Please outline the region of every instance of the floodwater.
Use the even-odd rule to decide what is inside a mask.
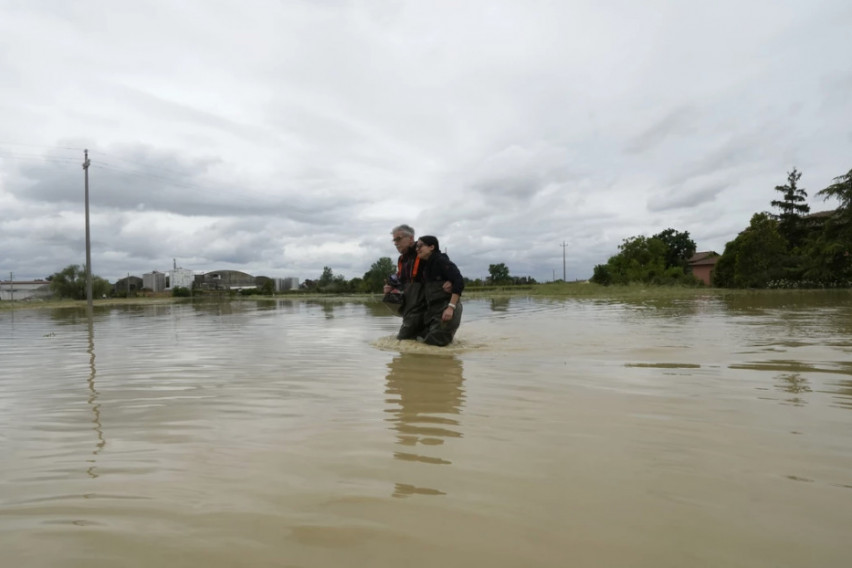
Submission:
[[[0,311],[0,555],[4,567],[400,567],[587,567],[846,567],[852,551],[852,293],[800,292],[628,303],[520,298],[467,301],[457,344],[444,349],[391,339],[399,323],[380,303],[284,301],[97,307],[91,319],[76,309]]]

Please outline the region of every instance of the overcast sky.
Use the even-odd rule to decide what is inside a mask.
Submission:
[[[791,168],[798,168],[813,212],[836,206],[814,195],[852,167],[852,3],[848,0],[564,0],[560,1],[234,0],[0,0],[0,279],[44,278],[69,264],[85,264],[83,148],[89,149],[90,208],[93,272],[110,280],[178,266],[201,272],[226,268],[275,277],[317,278],[325,265],[348,278],[363,275],[380,256],[397,257],[388,232],[400,222],[437,236],[467,278],[487,277],[489,264],[504,262],[513,274],[548,280],[562,277],[564,248],[568,279],[585,279],[629,237],[672,229],[688,231],[700,250],[722,251],[756,212],[767,210]]]

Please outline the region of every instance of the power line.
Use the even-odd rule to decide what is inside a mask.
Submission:
[[[4,142],[0,142],[0,146],[9,146],[26,147],[39,148],[60,149],[78,151],[84,150],[84,148],[82,147],[58,146],[38,144],[24,143]]]
[[[214,190],[210,188],[196,185],[164,176],[142,171],[134,171],[101,162],[92,163],[93,168],[145,179],[161,182],[165,185],[169,185],[199,192],[207,193]]]
[[[46,154],[24,153],[4,149],[3,146],[12,146],[36,148],[43,148],[82,151],[87,149],[64,146],[52,146],[32,144],[0,142],[0,157],[23,161],[47,162],[76,164],[80,163],[76,157]],[[139,169],[130,169],[124,166],[111,163],[98,159],[90,164],[94,168],[102,168],[109,171],[146,178],[168,183],[175,186],[207,193],[210,189],[171,177],[153,174]],[[104,156],[113,161],[123,162],[134,168],[145,168],[149,165],[142,165],[120,157],[102,152],[98,152],[96,156]],[[172,174],[176,176],[183,176],[185,173],[155,165],[158,171]]]
[[[77,163],[78,159],[67,157],[46,155],[13,153],[0,149],[0,157],[8,158],[14,160],[51,161],[49,162],[66,163]]]
[[[101,156],[113,161],[123,162],[130,165],[135,167],[139,165],[139,164],[127,159],[104,152],[98,152],[98,156]],[[153,164],[159,171],[172,174],[178,176],[184,175],[186,173],[166,168],[159,164]],[[100,163],[104,163],[102,159]],[[115,167],[121,167],[120,165]]]
[[[174,178],[140,170],[134,170],[99,161],[89,161],[92,169],[104,171],[123,176],[130,176],[155,182],[159,185],[181,188],[202,194],[208,194],[215,191],[211,186],[207,187]],[[70,158],[29,154],[9,153],[0,149],[0,159],[9,159],[17,162],[40,163],[49,163],[61,165],[72,165],[77,166],[80,158]]]
[[[137,164],[111,155],[111,159],[129,164],[131,168],[126,167],[113,163],[101,161],[96,155],[94,160],[89,160],[90,168],[124,176],[130,176],[151,181],[161,186],[169,186],[179,188],[206,195],[219,192],[220,188],[215,189],[211,186],[204,186],[174,177],[156,174],[146,170],[150,165]],[[0,147],[0,159],[9,159],[24,162],[53,163],[63,165],[79,165],[79,158],[51,155],[44,155],[29,153],[11,152]],[[171,171],[157,165],[158,171]],[[177,176],[187,175],[184,173],[172,171]],[[65,149],[71,149],[66,147],[55,147]]]

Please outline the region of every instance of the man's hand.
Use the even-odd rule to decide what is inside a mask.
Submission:
[[[447,293],[451,293],[452,291],[452,283],[449,281],[445,281],[442,287],[445,292]]]
[[[390,285],[386,284],[383,287],[383,293],[385,294],[389,293],[392,289],[392,288]]]

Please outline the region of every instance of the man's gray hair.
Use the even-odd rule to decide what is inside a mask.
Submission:
[[[391,234],[398,232],[414,237],[415,235],[415,230],[410,226],[406,224],[402,224],[392,229]]]

